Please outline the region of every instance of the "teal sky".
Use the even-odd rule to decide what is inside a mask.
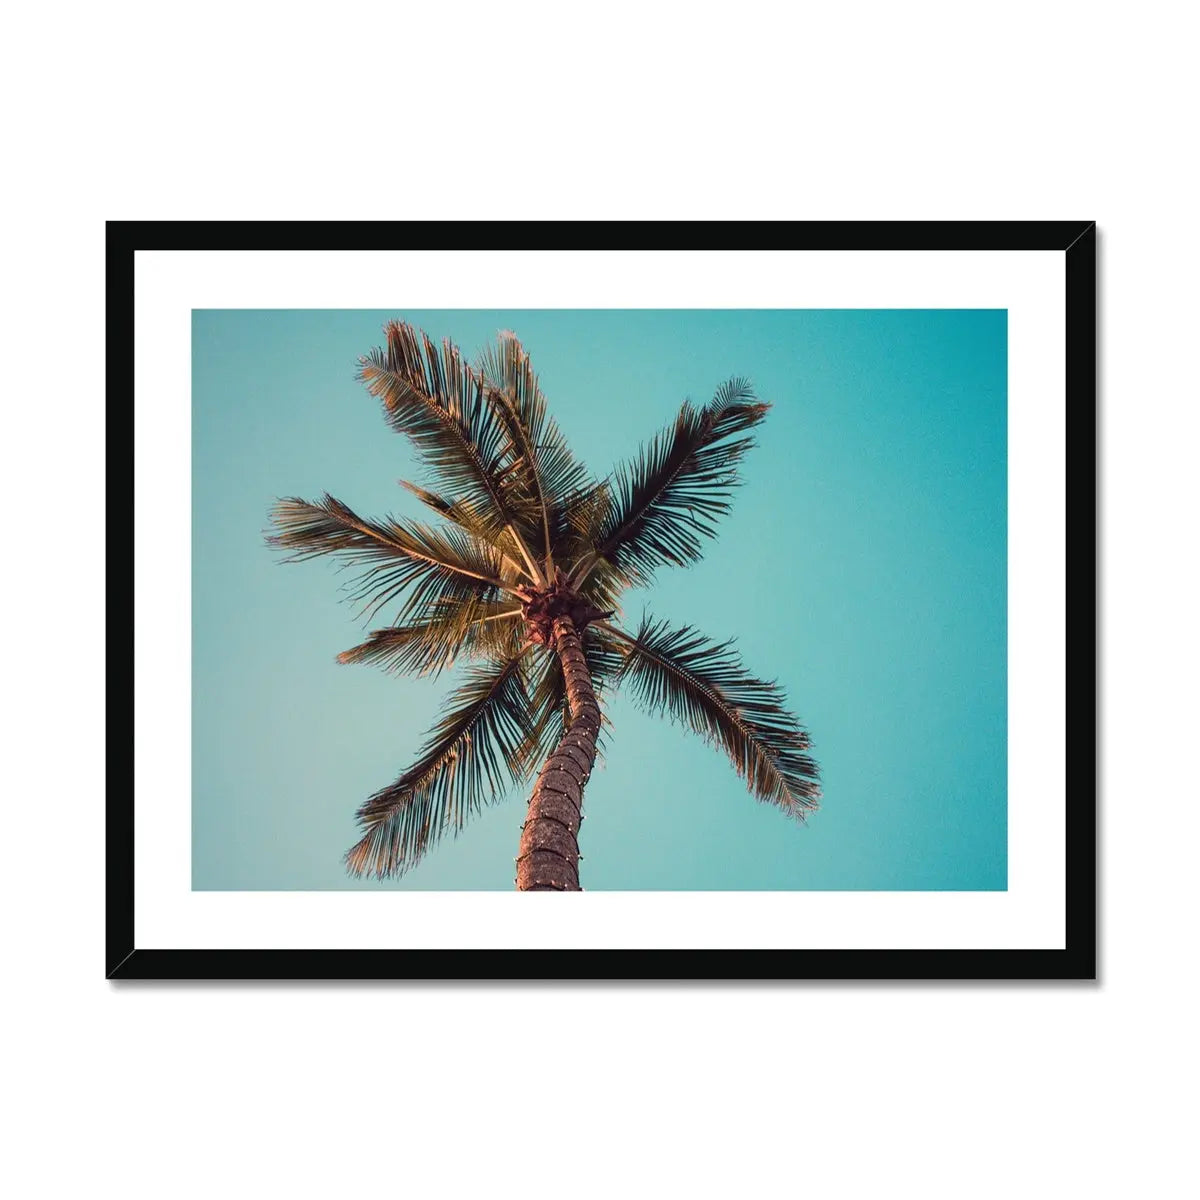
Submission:
[[[744,466],[745,483],[703,562],[687,570],[661,570],[653,588],[625,595],[625,624],[635,626],[644,609],[722,639],[735,634],[748,667],[781,683],[812,737],[825,788],[821,808],[804,826],[752,798],[722,755],[690,734],[613,696],[607,757],[587,787],[580,873],[585,889],[1002,890],[1006,885],[1006,319],[1005,311],[513,310],[196,311],[193,315],[193,887],[197,889],[510,889],[526,796],[511,793],[397,882],[357,881],[346,876],[340,857],[356,838],[355,808],[409,765],[457,675],[409,680],[334,659],[363,636],[332,559],[283,565],[262,538],[276,496],[315,498],[327,490],[365,515],[428,516],[396,480],[424,478],[407,441],[386,427],[377,404],[354,378],[358,356],[381,342],[384,320],[401,317],[474,353],[501,329],[514,329],[530,353],[555,416],[577,453],[601,475],[671,420],[685,396],[704,402],[729,375],[747,375],[773,407]]]

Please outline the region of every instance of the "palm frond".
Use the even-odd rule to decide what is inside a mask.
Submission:
[[[564,511],[568,499],[582,490],[588,481],[587,469],[572,454],[556,422],[548,415],[546,403],[527,353],[513,333],[504,330],[495,344],[480,353],[476,368],[486,384],[498,418],[505,430],[507,441],[504,455],[507,472],[520,473],[526,491],[537,499],[547,576],[553,575],[553,542],[551,527],[557,513]]]
[[[604,559],[598,559],[593,565],[583,583],[578,587],[579,593],[597,609],[603,612],[622,613],[620,598],[623,592],[628,588],[629,582],[625,574]]]
[[[295,497],[279,500],[270,515],[277,532],[267,540],[274,547],[293,551],[285,561],[297,561],[332,553],[360,572],[350,596],[372,614],[392,600],[405,597],[396,621],[421,613],[428,605],[450,601],[494,601],[514,589],[501,578],[501,559],[498,551],[452,527],[438,530],[388,517],[381,521],[364,519],[340,501],[327,494],[314,504]]]
[[[589,481],[565,498],[562,504],[550,514],[550,533],[555,557],[564,563],[577,561],[599,544],[602,531],[609,519],[613,504],[612,492],[608,481],[595,482]]]
[[[463,530],[478,541],[491,545],[501,556],[503,581],[514,585],[530,578],[520,562],[521,552],[514,536],[507,528],[497,533],[491,528],[487,519],[469,502],[461,500],[455,501],[406,480],[399,480],[400,485],[428,507]]]
[[[736,436],[756,426],[770,407],[756,401],[749,382],[736,377],[720,387],[709,404],[699,408],[685,401],[673,426],[659,433],[632,462],[618,467],[613,477],[613,503],[591,554],[584,557],[572,572],[578,583],[601,560],[607,561],[633,583],[647,584],[656,569],[664,564],[685,565],[700,558],[703,538],[714,536],[716,519],[728,510],[733,487],[739,482],[737,467],[754,439]]]
[[[567,499],[563,507],[552,514],[551,532],[555,558],[562,563],[577,563],[591,555],[598,541],[600,530],[609,517],[612,505],[611,489],[606,481],[590,484]],[[591,567],[577,590],[601,611],[620,611],[619,596],[630,585],[627,576],[605,559],[593,559]]]
[[[474,505],[493,536],[508,528],[522,549],[522,558],[528,558],[528,532],[538,530],[537,501],[508,472],[509,434],[501,410],[480,375],[464,362],[458,348],[446,340],[439,349],[429,337],[406,323],[392,321],[385,326],[386,347],[374,349],[360,360],[359,378],[383,404],[387,421],[394,429],[408,436],[430,469],[436,486]]]
[[[338,661],[344,664],[359,663],[376,664],[389,673],[437,676],[460,658],[508,658],[519,650],[524,639],[524,627],[520,607],[507,602],[485,602],[472,599],[463,603],[434,604],[420,619],[405,625],[373,630],[366,641],[338,654]]]
[[[753,794],[799,817],[816,808],[820,795],[818,765],[805,752],[810,746],[809,737],[785,706],[782,690],[773,682],[759,680],[745,669],[731,642],[716,643],[688,626],[673,629],[665,622],[644,618],[635,638],[604,624],[599,627],[616,635],[623,658],[615,686],[628,685],[636,702],[651,712],[675,719],[724,750]]]
[[[449,696],[446,711],[430,734],[417,762],[392,784],[371,796],[357,811],[363,835],[346,855],[347,868],[355,875],[396,876],[411,868],[446,832],[459,832],[468,818],[480,812],[484,804],[499,798],[516,777],[520,748],[529,731],[528,698],[520,669],[523,651],[508,659],[468,669],[465,682]]]

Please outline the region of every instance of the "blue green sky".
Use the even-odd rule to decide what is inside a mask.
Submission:
[[[749,667],[781,682],[812,737],[826,795],[806,826],[753,799],[720,752],[615,696],[607,757],[587,786],[580,872],[585,889],[1003,889],[1006,885],[1006,315],[1004,311],[552,310],[196,310],[193,315],[193,887],[197,889],[511,889],[525,796],[512,793],[396,882],[357,881],[346,876],[340,857],[356,838],[355,807],[409,765],[455,678],[405,680],[334,659],[363,636],[332,559],[283,565],[262,538],[276,496],[315,498],[327,490],[363,514],[428,516],[396,481],[423,477],[408,442],[385,426],[377,404],[354,378],[358,356],[381,341],[384,320],[401,317],[474,353],[501,329],[514,329],[530,353],[555,416],[577,452],[601,475],[672,419],[684,397],[703,402],[729,375],[747,375],[773,407],[743,468],[746,481],[703,562],[687,570],[663,570],[652,589],[625,595],[626,625],[647,611],[737,642]]]

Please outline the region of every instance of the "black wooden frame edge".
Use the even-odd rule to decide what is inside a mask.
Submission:
[[[115,236],[127,249],[227,249],[310,250],[323,248],[322,235],[336,235],[338,250],[377,250],[380,244],[396,244],[397,233],[403,229],[408,245],[433,246],[441,236],[457,248],[490,249],[499,244],[512,244],[514,234],[555,249],[595,243],[598,232],[610,235],[608,249],[630,240],[634,245],[668,249],[714,248],[724,235],[743,243],[750,228],[756,243],[781,245],[800,250],[989,250],[1064,250],[1096,223],[1084,221],[811,221],[658,221],[636,220],[601,222],[565,221],[415,221],[411,222],[267,221],[108,221],[110,249]]]
[[[106,648],[106,957],[108,978],[115,977],[134,954],[134,755],[135,719],[132,682],[136,623],[132,526],[127,524],[120,536],[114,536],[116,515],[134,514],[134,258],[136,225],[109,223],[106,230]],[[125,672],[117,664],[128,664]]]
[[[1097,511],[1096,223],[1092,222],[1065,248],[1066,417],[1065,510],[1066,539],[1065,604],[1066,654],[1066,750],[1069,775],[1066,791],[1066,946],[1087,958],[1087,977],[1096,978],[1097,928],[1097,839],[1097,673],[1096,567]]]
[[[684,249],[699,232],[710,247],[714,233],[738,234],[751,224],[762,238],[780,237],[794,249],[1064,250],[1066,278],[1066,459],[1067,755],[1073,773],[1066,792],[1066,947],[1061,950],[675,950],[507,951],[512,974],[481,976],[469,969],[470,950],[139,950],[134,947],[134,879],[133,718],[131,676],[112,669],[117,662],[132,663],[135,620],[132,534],[108,539],[106,577],[107,625],[106,976],[111,979],[591,979],[1090,980],[1096,978],[1096,222],[1080,222],[142,222],[108,221],[106,227],[107,520],[112,534],[114,513],[133,513],[134,252],[138,249],[186,248],[251,240],[257,248],[314,248],[313,231],[338,232],[339,248],[372,247],[401,228],[423,241],[432,234],[484,237],[514,228],[594,239],[599,231],[684,234]]]
[[[140,950],[132,952],[108,978],[120,979],[332,980],[461,981],[730,980],[1086,980],[1094,979],[1091,956],[1060,950],[754,950],[713,948],[700,950],[598,949],[507,950],[499,953],[498,960],[506,965],[499,973],[479,974],[478,956],[497,952],[478,950],[428,950],[344,949]]]

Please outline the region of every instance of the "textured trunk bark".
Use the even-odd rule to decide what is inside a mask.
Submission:
[[[594,765],[600,721],[600,712],[578,632],[570,617],[560,616],[553,620],[553,643],[564,673],[571,726],[543,766],[535,784],[521,836],[517,870],[517,890],[580,890],[578,871],[578,838],[584,787]]]

